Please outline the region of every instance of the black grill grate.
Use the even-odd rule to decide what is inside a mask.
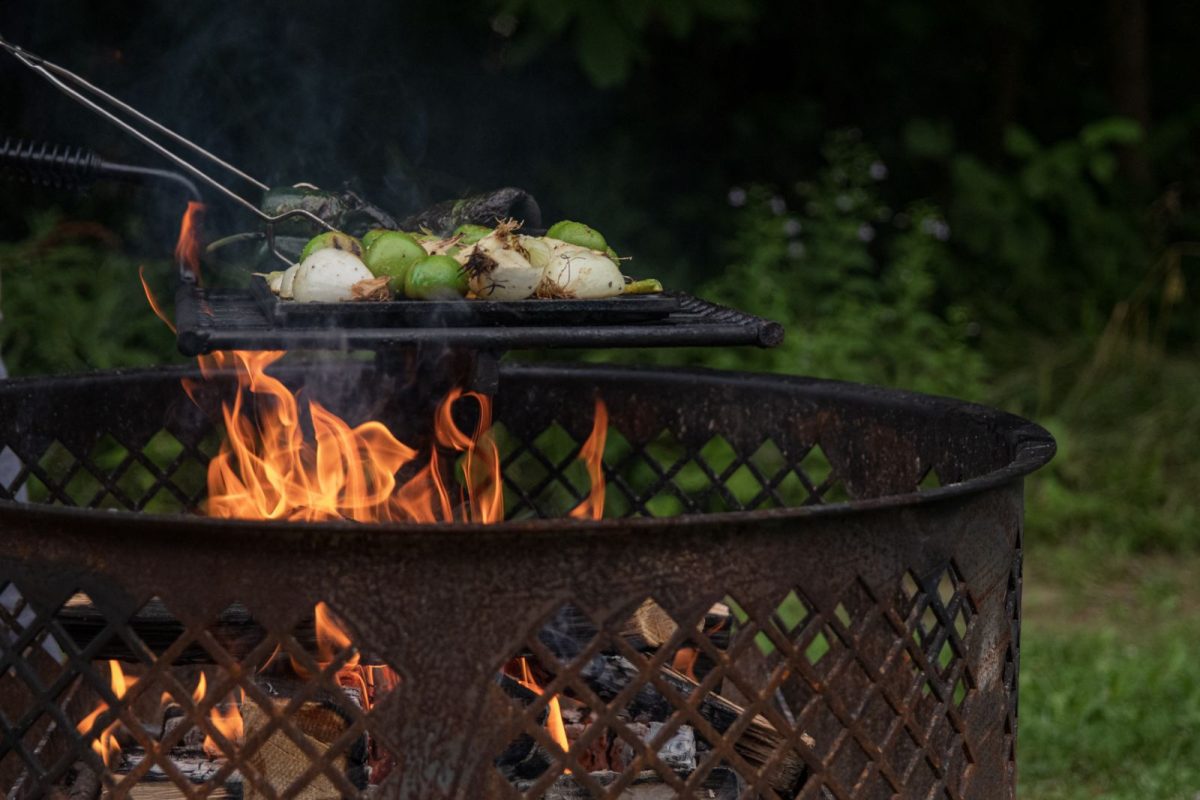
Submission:
[[[674,294],[663,297],[633,297],[602,301],[580,301],[580,313],[565,312],[570,321],[563,322],[565,301],[533,301],[481,304],[476,319],[472,300],[456,304],[472,315],[453,313],[443,319],[425,314],[406,321],[382,307],[372,322],[372,307],[385,304],[344,304],[352,307],[323,319],[304,314],[276,315],[251,290],[211,289],[183,285],[175,295],[179,350],[189,356],[220,350],[343,349],[375,350],[432,344],[478,350],[501,351],[528,348],[580,348],[721,346],[744,345],[772,347],[782,342],[783,328],[777,323],[684,294]],[[598,324],[607,316],[616,323]],[[641,321],[629,321],[640,314],[647,318]]]

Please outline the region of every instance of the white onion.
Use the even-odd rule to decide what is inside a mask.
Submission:
[[[300,266],[299,264],[295,264],[284,271],[280,284],[279,296],[284,299],[293,299],[293,287],[295,278]]]
[[[360,281],[371,279],[375,277],[359,258],[346,251],[326,248],[314,252],[301,263],[292,283],[292,292],[297,302],[343,302],[353,300],[352,286]]]
[[[554,240],[549,242],[551,262],[545,273],[548,279],[559,287],[565,295],[581,299],[591,299],[611,297],[621,294],[624,286],[624,277],[615,263],[605,253]]]
[[[533,295],[544,275],[544,265],[539,267],[532,263],[525,253],[513,246],[514,235],[506,231],[497,231],[486,236],[476,243],[471,257],[474,261],[487,263],[487,269],[473,270],[469,282],[470,288],[478,298],[505,301],[526,299]],[[524,247],[523,236],[519,243]]]

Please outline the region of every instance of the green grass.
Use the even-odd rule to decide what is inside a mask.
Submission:
[[[1200,556],[1136,556],[1105,554],[1093,545],[1032,547],[1027,558],[1025,617],[1023,625],[1019,743],[1020,797],[1035,800],[1133,800],[1142,798],[1192,800],[1200,791],[1200,597]]]

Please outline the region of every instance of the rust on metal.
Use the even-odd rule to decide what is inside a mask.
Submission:
[[[307,524],[214,520],[195,513],[204,500],[204,467],[219,443],[219,402],[230,387],[211,381],[190,401],[179,386],[192,370],[166,369],[15,381],[0,387],[0,441],[24,466],[0,494],[31,493],[32,503],[0,498],[0,784],[20,798],[44,797],[102,773],[113,798],[147,782],[179,787],[180,797],[237,789],[245,796],[440,798],[641,796],[808,798],[926,797],[997,798],[1014,796],[1023,477],[1053,457],[1053,441],[1041,428],[1001,412],[948,400],[814,380],[721,373],[617,368],[504,365],[494,403],[509,520],[493,526]],[[406,442],[430,435],[419,415],[405,414],[407,388],[367,366],[325,365],[281,369],[349,421],[379,417]],[[566,518],[589,492],[574,470],[599,395],[610,410],[605,466],[608,518],[594,522]],[[630,637],[631,620],[650,601],[668,620],[654,643]],[[564,753],[547,724],[552,701],[582,729]],[[695,751],[685,770],[664,754],[666,741],[690,742]],[[216,761],[186,743],[192,726],[216,743]],[[236,706],[245,727],[229,735],[215,724]],[[333,610],[332,634],[313,628],[318,603]],[[98,734],[109,729],[121,753],[97,753]],[[118,686],[108,660],[120,663],[132,682]],[[81,719],[102,704],[106,709],[81,733]],[[511,679],[512,663],[524,663],[528,680]]]

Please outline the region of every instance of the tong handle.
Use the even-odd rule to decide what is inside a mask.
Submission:
[[[163,182],[184,190],[190,200],[200,201],[200,195],[195,183],[181,174],[167,170],[107,161],[88,148],[5,137],[0,145],[0,176],[56,188],[83,188],[101,179],[111,179],[137,183]]]
[[[258,217],[267,226],[268,238],[272,239],[274,224],[286,219],[304,217],[328,230],[334,230],[330,223],[309,211],[297,209],[275,216],[268,215],[255,203],[230,188],[205,171],[162,144],[139,127],[143,126],[179,145],[191,150],[216,166],[264,191],[270,187],[256,179],[69,70],[46,60],[8,41],[0,34],[0,47],[72,99],[114,124],[165,158]],[[286,263],[290,260],[274,249],[275,254]]]

